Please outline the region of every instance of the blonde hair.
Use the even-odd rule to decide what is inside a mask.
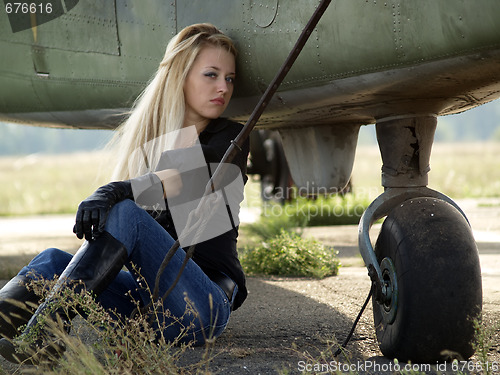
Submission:
[[[156,73],[134,104],[129,117],[118,129],[110,145],[117,152],[116,157],[117,163],[114,170],[112,178],[123,180],[139,176],[154,170],[158,162],[162,152],[172,147],[172,140],[167,134],[182,128],[185,114],[185,104],[183,87],[188,73],[202,48],[208,44],[226,49],[236,57],[237,52],[233,41],[213,25],[206,23],[187,26],[169,41],[166,51]]]

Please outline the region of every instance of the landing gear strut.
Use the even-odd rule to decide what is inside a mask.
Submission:
[[[435,362],[451,356],[467,359],[473,354],[474,320],[480,316],[482,303],[482,288],[478,252],[469,224],[463,212],[451,199],[436,191],[427,188],[430,153],[437,121],[434,116],[389,119],[377,122],[377,136],[383,160],[382,181],[385,191],[367,209],[361,219],[359,227],[359,248],[372,282],[374,323],[379,347],[385,356],[405,361],[420,362]],[[386,216],[374,250],[369,237],[369,229],[375,221]]]

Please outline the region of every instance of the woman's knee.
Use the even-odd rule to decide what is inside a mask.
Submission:
[[[129,199],[125,199],[115,204],[111,209],[108,215],[108,221],[113,219],[126,218],[140,210],[140,208],[134,201]]]
[[[60,275],[72,259],[72,255],[71,254],[56,248],[47,248],[30,261],[31,262],[18,273],[21,275],[25,275],[29,277],[42,277],[47,279],[51,279],[56,275]]]
[[[124,245],[130,252],[134,244],[137,236],[137,231],[138,217],[143,214],[148,214],[143,210],[132,200],[126,199],[115,204],[110,211],[106,220],[105,230]]]
[[[141,208],[133,201],[129,199],[126,199],[115,204],[111,209],[108,214],[106,221],[106,230],[109,232],[117,227],[122,227],[130,225],[131,221],[137,214]]]

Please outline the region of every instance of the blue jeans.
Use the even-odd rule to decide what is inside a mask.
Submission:
[[[144,306],[151,301],[157,272],[167,252],[175,241],[150,215],[130,200],[124,200],[113,207],[109,214],[106,225],[106,230],[126,247],[129,255],[128,271],[121,270],[116,278],[98,298],[99,302],[106,308],[114,310],[124,316],[130,316],[136,305],[133,300],[138,301]],[[170,314],[164,314],[161,322],[157,322],[163,327],[163,334],[168,341],[172,341],[184,332],[180,342],[193,342],[198,345],[203,344],[205,339],[219,336],[227,325],[231,310],[231,303],[222,289],[208,278],[198,265],[190,258],[177,284],[162,305]],[[53,279],[55,275],[60,275],[71,260],[72,255],[56,248],[48,248],[38,255],[18,273],[27,276],[34,275],[48,279]],[[159,297],[163,296],[175,280],[185,257],[185,251],[179,248],[168,264],[160,279],[159,288]],[[233,299],[237,292],[236,288]]]

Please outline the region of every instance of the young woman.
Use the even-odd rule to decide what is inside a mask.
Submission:
[[[19,349],[43,315],[58,316],[69,323],[71,317],[51,309],[58,290],[75,284],[93,292],[104,307],[115,310],[119,315],[130,316],[136,306],[134,298],[144,307],[151,302],[151,294],[138,284],[137,269],[152,292],[159,267],[181,229],[172,210],[172,202],[179,197],[181,211],[186,200],[182,193],[189,189],[189,198],[200,197],[195,185],[206,186],[197,179],[203,167],[195,155],[202,154],[204,167],[213,173],[213,163],[218,163],[243,126],[220,117],[226,108],[233,93],[236,51],[232,41],[211,24],[197,24],[185,28],[171,40],[156,74],[135,104],[127,121],[119,128],[116,143],[118,147],[115,181],[101,187],[79,205],[74,231],[79,238],[85,237],[86,241],[74,256],[54,248],[43,251],[25,267],[0,292],[0,352],[7,359],[13,362],[30,360],[30,354]],[[173,341],[182,333],[181,340],[203,345],[205,338],[219,336],[227,324],[231,311],[237,309],[246,298],[245,277],[236,253],[237,227],[234,212],[237,208],[224,205],[231,224],[223,230],[208,231],[209,235],[198,237],[193,256],[187,263],[178,282],[162,305],[171,313],[164,316],[163,335]],[[35,311],[20,307],[11,300],[31,302],[31,306],[39,304],[38,297],[23,286],[33,278],[53,279],[54,275],[60,275],[49,295]],[[181,248],[176,252],[159,279],[159,298],[174,284],[185,257],[185,251]],[[31,352],[40,352],[42,347],[49,348],[45,354],[57,354],[65,349],[50,343],[51,335],[42,329],[41,338],[31,345]],[[237,167],[241,187],[246,181],[246,165],[249,147],[247,142],[232,163]],[[219,222],[222,214],[220,209],[208,222]],[[196,161],[195,167],[183,167],[191,159]],[[18,336],[17,328],[27,323],[25,330]],[[186,313],[189,305],[194,307],[195,313]],[[121,270],[126,265],[130,271]]]

